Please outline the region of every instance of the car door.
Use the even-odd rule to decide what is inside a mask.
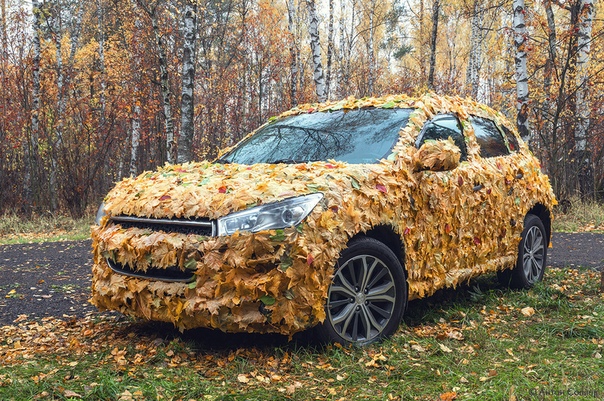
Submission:
[[[516,258],[517,243],[522,227],[524,217],[520,203],[522,198],[521,193],[524,189],[524,179],[523,156],[518,152],[519,146],[517,139],[510,130],[490,119],[471,115],[468,120],[472,128],[479,150],[478,156],[487,176],[483,190],[488,192],[485,201],[491,204],[489,218],[490,223],[493,227],[497,226],[497,230],[490,230],[490,245],[485,256],[491,262],[496,262],[499,266],[515,262]]]
[[[416,184],[414,191],[414,234],[406,238],[407,266],[409,273],[409,287],[421,296],[428,295],[442,287],[454,287],[473,276],[485,271],[488,267],[482,266],[490,253],[491,244],[486,237],[500,234],[500,228],[490,221],[495,205],[487,201],[490,194],[490,173],[486,172],[483,160],[477,154],[476,145],[472,137],[464,135],[464,128],[455,114],[440,114],[425,123],[416,140],[415,144],[418,151],[429,141],[452,141],[459,151],[459,164],[445,171],[433,171],[429,169],[422,169],[414,172]]]

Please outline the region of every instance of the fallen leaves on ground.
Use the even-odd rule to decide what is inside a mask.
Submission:
[[[115,372],[121,377],[141,378],[144,374],[163,380],[183,380],[182,371],[197,375],[200,379],[211,383],[215,395],[261,390],[272,391],[292,399],[303,399],[310,392],[319,399],[355,398],[355,385],[362,377],[370,388],[375,388],[379,399],[402,399],[389,387],[394,377],[401,377],[401,370],[433,368],[434,379],[444,383],[460,372],[451,385],[432,395],[432,399],[462,399],[477,386],[487,386],[500,378],[510,366],[526,375],[534,375],[537,365],[526,363],[522,355],[539,346],[540,339],[521,347],[513,347],[512,343],[501,354],[501,358],[480,371],[463,371],[463,366],[470,366],[484,355],[480,344],[470,338],[477,328],[486,329],[493,340],[502,339],[511,331],[524,329],[527,324],[542,324],[546,310],[537,306],[509,303],[509,297],[503,295],[494,303],[473,306],[470,311],[452,310],[449,318],[408,326],[402,326],[392,341],[360,350],[334,345],[323,351],[317,352],[303,348],[295,351],[290,348],[271,345],[245,347],[237,344],[225,349],[223,344],[200,349],[195,342],[188,342],[174,330],[167,335],[155,326],[95,312],[81,318],[68,317],[31,320],[23,314],[12,325],[0,327],[0,366],[6,370],[20,365],[47,366],[28,377],[15,377],[0,369],[0,388],[14,386],[18,381],[29,380],[37,386],[48,382],[61,383],[54,395],[60,398],[86,399],[99,384],[91,377],[73,378],[73,371],[87,372],[92,368]],[[597,292],[598,271],[557,270],[555,279],[546,282],[548,296],[553,300],[563,298],[575,303],[602,302],[604,295]],[[584,310],[567,322],[578,329],[596,324],[596,316]],[[113,399],[126,400],[142,400],[145,395],[136,387],[121,387]],[[602,359],[604,340],[597,338],[582,339],[600,347],[590,355],[595,360]],[[439,365],[436,369],[433,358],[443,358],[451,362],[451,366]],[[53,397],[49,389],[40,389],[41,397]]]

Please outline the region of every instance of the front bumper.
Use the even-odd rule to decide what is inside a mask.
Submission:
[[[91,302],[101,310],[116,310],[128,315],[154,321],[172,322],[181,330],[199,327],[213,328],[228,332],[247,332],[293,334],[313,326],[325,320],[324,303],[337,251],[319,252],[326,245],[315,242],[310,248],[296,228],[255,233],[239,233],[226,237],[201,237],[192,234],[152,232],[135,228],[108,225],[94,227],[92,233],[94,258]],[[193,272],[193,280],[170,281],[151,277],[147,272],[176,267],[185,272]],[[137,274],[126,275],[111,268],[108,261],[113,261],[122,266],[127,266]]]

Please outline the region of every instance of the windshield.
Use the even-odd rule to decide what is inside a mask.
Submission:
[[[221,158],[218,162],[244,164],[267,163],[299,163],[313,161],[335,160],[355,164],[374,163],[388,156],[399,137],[399,132],[406,124],[413,109],[393,109],[365,108],[367,109],[345,110],[296,115],[279,120],[262,128],[254,135]]]

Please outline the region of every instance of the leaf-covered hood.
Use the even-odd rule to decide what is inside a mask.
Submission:
[[[145,172],[135,178],[129,178],[118,183],[105,199],[105,211],[110,215],[127,215],[158,218],[185,218],[200,217],[214,219],[236,211],[246,209],[256,205],[269,203],[296,196],[317,192],[323,192],[329,197],[341,197],[344,192],[358,189],[371,170],[380,169],[381,165],[367,166],[333,162],[317,162],[291,165],[281,164],[258,164],[254,165],[222,164],[201,162],[178,165],[166,165],[154,172]]]

